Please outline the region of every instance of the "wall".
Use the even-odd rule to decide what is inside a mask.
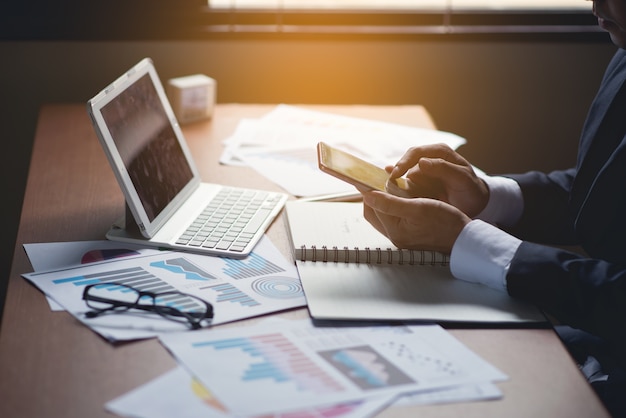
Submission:
[[[0,107],[1,139],[6,151],[0,154],[1,186],[9,196],[0,213],[7,227],[0,248],[1,278],[7,275],[20,208],[38,107],[45,102],[84,102],[144,56],[152,56],[162,79],[201,72],[218,80],[218,102],[292,103],[423,104],[429,109],[439,127],[465,136],[469,142],[461,150],[472,162],[489,172],[561,168],[574,164],[577,139],[588,104],[592,99],[605,67],[615,50],[610,43],[557,42],[553,43],[433,41],[345,41],[215,40],[211,41],[164,42],[0,42]]]

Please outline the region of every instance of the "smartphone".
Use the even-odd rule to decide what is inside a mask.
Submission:
[[[390,180],[389,175],[384,169],[342,150],[336,148],[324,142],[319,142],[317,146],[318,162],[320,170],[353,185],[363,188],[384,191],[402,197],[414,197],[407,179],[401,178]]]

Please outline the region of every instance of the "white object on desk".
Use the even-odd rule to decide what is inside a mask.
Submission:
[[[395,164],[408,148],[413,146],[437,143],[444,143],[455,149],[467,142],[465,139],[452,133],[341,115],[311,110],[289,105],[279,105],[271,112],[259,119],[245,119],[240,122],[234,134],[223,142],[226,147],[220,159],[221,164],[238,165],[247,165],[295,196],[306,197],[354,191],[354,187],[321,172],[318,167],[316,153],[316,144],[322,140],[335,146],[354,153],[366,160],[382,167],[386,165]]]
[[[216,100],[216,81],[208,76],[201,74],[187,76],[170,79],[167,84],[167,94],[178,121],[182,124],[212,117]]]
[[[463,385],[506,380],[507,376],[475,354],[439,326],[395,327],[316,327],[308,320],[255,324],[255,326],[213,329],[209,332],[182,333],[159,336],[161,342],[212,394],[232,415],[247,416],[291,412],[315,407],[365,399],[376,396],[387,396]],[[241,402],[241,393],[246,393],[246,402]]]
[[[339,202],[307,202],[289,201],[285,207],[293,252],[311,316],[319,320],[407,320],[453,322],[502,323],[545,322],[545,317],[537,308],[512,298],[507,294],[484,286],[455,279],[441,254],[430,252],[399,250],[362,217],[363,204]]]
[[[289,309],[303,307],[306,303],[294,264],[284,257],[268,237],[264,236],[249,257],[242,259],[232,259],[217,257],[208,257],[193,253],[165,252],[150,255],[110,259],[97,263],[69,266],[58,270],[23,274],[24,277],[57,302],[84,324],[110,341],[119,341],[154,337],[159,332],[178,332],[188,327],[162,318],[157,315],[136,315],[130,314],[108,315],[87,319],[83,315],[89,309],[81,297],[85,285],[100,282],[111,282],[121,279],[131,269],[147,278],[151,277],[154,282],[184,293],[188,293],[213,304],[216,313],[211,323],[215,325]]]

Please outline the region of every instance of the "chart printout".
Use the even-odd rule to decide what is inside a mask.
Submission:
[[[263,238],[251,255],[244,259],[232,259],[177,252],[165,252],[161,254],[124,258],[118,258],[50,272],[37,272],[23,275],[86,325],[110,340],[120,340],[153,337],[162,332],[186,330],[186,326],[164,319],[158,315],[132,311],[126,313],[103,315],[93,318],[85,318],[85,312],[89,310],[82,298],[83,290],[88,284],[119,283],[141,290],[162,292],[175,291],[186,293],[200,298],[212,304],[215,314],[211,324],[215,325],[305,305],[305,299],[295,266],[288,262],[267,238]],[[167,302],[173,306],[199,303],[191,298],[181,296],[176,300]],[[117,292],[124,292],[123,288],[111,286],[111,297],[115,298]]]
[[[314,327],[309,320],[259,325],[252,327],[239,327],[174,335],[160,335],[161,341],[183,365],[200,380],[229,411],[236,415],[245,415],[294,411],[316,406],[356,400],[368,397],[402,393],[504,379],[505,375],[478,357],[438,326],[406,327],[356,327],[352,328]],[[241,393],[246,393],[246,402],[241,402]]]

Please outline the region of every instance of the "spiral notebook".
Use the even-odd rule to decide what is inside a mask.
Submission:
[[[384,321],[397,320],[454,323],[509,323],[546,322],[543,314],[536,308],[511,298],[505,293],[480,285],[457,280],[451,275],[448,256],[436,252],[400,250],[368,223],[362,216],[362,203],[332,202],[309,202],[289,201],[286,205],[286,214],[293,253],[304,290],[311,316],[319,320],[351,320]]]

